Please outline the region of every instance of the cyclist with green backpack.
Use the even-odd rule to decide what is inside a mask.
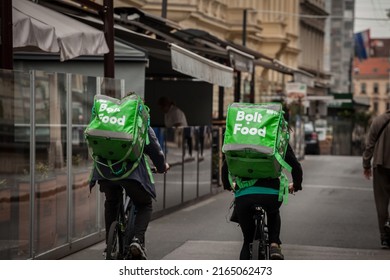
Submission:
[[[225,189],[233,191],[235,196],[235,207],[231,216],[235,215],[243,233],[243,244],[240,254],[240,259],[250,259],[250,244],[253,240],[255,228],[254,213],[253,205],[260,205],[266,210],[269,234],[270,254],[270,259],[284,259],[280,245],[281,218],[279,209],[283,201],[287,199],[288,194],[302,190],[303,173],[302,168],[291,147],[288,143],[289,135],[287,123],[280,103],[249,104],[241,103],[234,103],[229,106],[223,149],[226,158],[222,167],[222,181]],[[283,170],[290,171],[293,179],[293,184],[289,184]]]
[[[245,191],[235,191],[235,206],[233,214],[236,218],[240,226],[243,233],[244,240],[239,259],[246,260],[250,259],[250,249],[249,245],[252,241],[255,227],[252,210],[253,204],[258,204],[263,206],[267,213],[267,220],[269,233],[270,247],[270,259],[284,259],[281,249],[280,230],[281,232],[281,219],[279,209],[283,202],[278,200],[278,194],[281,181],[277,178],[271,178],[269,179],[259,179],[252,186],[248,186]],[[290,145],[287,150],[285,160],[289,163],[292,168],[293,185],[289,189],[290,193],[302,190],[302,169],[300,163],[296,158]],[[222,169],[222,180],[224,188],[234,192],[228,178],[228,168],[225,160]]]
[[[90,183],[91,190],[98,181],[101,191],[105,194],[104,214],[105,218],[106,240],[111,225],[116,219],[120,203],[123,198],[122,194],[124,188],[127,195],[131,197],[137,212],[134,227],[134,238],[129,243],[129,249],[132,254],[132,259],[146,259],[145,246],[145,234],[152,215],[152,199],[156,198],[156,194],[153,176],[149,164],[148,156],[155,166],[157,173],[164,173],[170,168],[166,162],[164,154],[153,130],[149,125],[149,110],[137,95],[133,94],[120,100],[102,95],[95,96],[92,119],[85,132],[86,138],[91,155],[94,161],[94,167],[91,174]]]

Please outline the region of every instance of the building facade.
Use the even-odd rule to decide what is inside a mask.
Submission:
[[[353,88],[354,98],[358,100],[367,100],[370,106],[369,109],[373,115],[379,115],[390,109],[390,62],[388,57],[372,57],[362,61],[355,59],[354,62],[354,70],[353,74],[354,86]]]
[[[330,23],[330,33],[329,35],[331,39],[330,44],[330,70],[332,74],[331,92],[336,93],[351,93],[352,88],[351,81],[353,50],[353,36],[354,24],[353,20],[354,14],[354,8],[355,4],[354,0],[331,0],[331,13],[332,17]]]
[[[298,65],[298,57],[301,51],[299,40],[300,27],[299,22],[299,0],[266,0],[262,1],[252,0],[168,0],[166,18],[179,24],[182,29],[190,28],[204,30],[221,39],[229,41],[239,45],[244,45],[252,50],[277,60],[283,65],[296,69]],[[259,102],[272,99],[276,94],[284,91],[285,83],[293,79],[292,75],[262,66],[256,66],[254,78],[254,101]],[[119,0],[114,2],[115,7],[135,7],[158,16],[162,16],[162,1],[142,0]],[[224,99],[225,107],[234,100],[234,88],[225,88]],[[249,74],[245,74],[241,76],[241,93],[245,92],[246,81],[253,79]],[[216,111],[218,106],[218,91],[216,88],[214,96],[213,115],[217,115]],[[239,101],[245,101],[244,97]]]
[[[300,19],[300,47],[301,51],[299,56],[298,65],[299,69],[310,73],[313,77],[302,81],[307,83],[307,103],[306,101],[307,115],[313,120],[326,117],[327,113],[327,104],[330,81],[330,73],[325,71],[324,66],[325,36],[326,21],[329,14],[326,8],[324,0],[300,0],[300,14],[302,15]]]

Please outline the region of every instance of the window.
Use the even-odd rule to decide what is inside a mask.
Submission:
[[[386,85],[386,93],[389,94],[390,94],[390,85],[389,81]]]
[[[374,112],[378,112],[378,103],[379,102],[375,101],[373,103],[373,110]]]
[[[360,88],[361,86],[361,92],[362,94],[366,94],[366,83],[361,83]]]
[[[390,110],[390,102],[387,102],[386,106],[386,110]]]
[[[374,94],[378,94],[379,92],[379,87],[378,83],[374,83],[373,86],[373,92]]]

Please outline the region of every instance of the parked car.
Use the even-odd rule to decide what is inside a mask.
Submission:
[[[305,154],[312,154],[316,155],[320,154],[320,150],[318,134],[315,130],[315,128],[312,122],[308,122],[304,124],[305,136]]]

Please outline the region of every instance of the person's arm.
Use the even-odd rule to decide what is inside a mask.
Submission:
[[[221,170],[221,178],[224,190],[232,190],[228,176],[228,168],[226,160],[224,160],[223,163]]]
[[[371,162],[373,155],[374,150],[376,143],[378,132],[378,127],[377,122],[378,124],[378,117],[376,120],[375,118],[371,125],[367,136],[365,145],[365,149],[362,156],[362,162],[364,171],[364,176],[369,180],[372,174],[371,167]]]
[[[149,139],[149,143],[150,144],[146,145],[145,144],[144,153],[149,156],[157,170],[158,173],[162,173],[166,172],[169,168],[169,166],[166,162],[164,154],[162,149],[153,129],[149,127],[148,133]]]
[[[285,159],[285,161],[292,167],[291,176],[292,174],[293,183],[293,187],[295,192],[302,190],[303,172],[302,167],[300,163],[296,157],[292,148],[289,143],[287,149]]]

